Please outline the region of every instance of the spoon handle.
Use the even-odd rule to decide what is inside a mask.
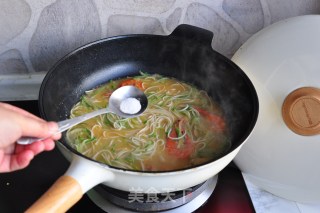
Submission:
[[[64,120],[59,122],[57,122],[58,126],[58,129],[54,134],[58,133],[63,132],[68,129],[80,123],[97,116],[103,114],[110,112],[109,110],[104,108],[104,109],[97,110],[86,114],[81,116],[76,117],[71,119]],[[18,142],[16,143],[23,145],[27,145],[37,141],[43,140],[49,138],[49,137],[44,138],[28,137],[22,137],[16,141]]]
[[[105,108],[99,110],[97,110],[74,118],[65,120],[56,123],[59,125],[58,132],[63,132],[68,129],[80,123],[97,116],[102,114],[110,112],[110,111]]]

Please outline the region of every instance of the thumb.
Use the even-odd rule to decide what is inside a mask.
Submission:
[[[50,136],[58,130],[58,126],[56,122],[47,122],[43,120],[37,119],[30,117],[21,116],[18,121],[21,129],[21,132],[22,136],[36,137],[39,138],[49,137]]]

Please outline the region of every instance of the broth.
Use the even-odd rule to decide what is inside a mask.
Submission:
[[[110,96],[114,90],[121,86],[132,85],[144,91],[148,99],[148,106],[144,113],[138,117],[124,119],[114,114],[108,113],[88,120],[68,130],[67,135],[68,143],[79,152],[92,159],[119,168],[142,171],[167,171],[187,168],[208,162],[218,158],[228,150],[231,144],[221,108],[208,96],[206,92],[173,78],[169,78],[158,75],[150,75],[141,73],[141,75],[133,77],[111,81],[106,84],[85,93],[80,100],[71,110],[71,118],[99,109],[106,107]]]

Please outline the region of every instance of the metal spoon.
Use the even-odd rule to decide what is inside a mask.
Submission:
[[[114,91],[111,95],[109,99],[109,103],[107,108],[102,109],[88,113],[84,115],[76,117],[72,119],[62,120],[64,121],[57,122],[59,128],[56,133],[62,132],[74,126],[91,118],[107,113],[113,113],[118,115],[124,118],[129,118],[139,116],[147,108],[148,102],[146,95],[140,90],[133,86],[123,86]],[[140,103],[141,107],[139,111],[132,114],[126,113],[121,110],[120,106],[122,102],[129,98],[133,98],[137,99]],[[17,140],[18,145],[19,144],[25,145],[30,144],[34,142],[46,139],[47,138],[24,137]]]

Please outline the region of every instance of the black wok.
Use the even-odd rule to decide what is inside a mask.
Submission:
[[[70,168],[40,200],[32,206],[30,210],[43,210],[65,211],[76,202],[88,190],[97,184],[102,183],[114,188],[127,191],[130,189],[139,187],[145,191],[152,187],[161,192],[170,188],[174,191],[184,189],[198,184],[214,176],[226,166],[235,156],[255,126],[258,114],[258,98],[255,90],[251,82],[242,70],[230,60],[213,50],[210,45],[214,34],[206,30],[187,25],[179,25],[170,36],[148,35],[133,35],[119,36],[100,40],[77,49],[60,60],[47,74],[41,86],[39,97],[39,106],[42,117],[47,120],[59,121],[69,117],[69,113],[74,104],[79,101],[84,92],[114,79],[138,75],[140,71],[151,73],[156,73],[166,76],[173,77],[196,86],[206,91],[215,101],[221,105],[225,113],[227,124],[230,130],[232,146],[221,158],[193,168],[167,172],[142,172],[125,170],[98,163],[83,156],[67,145],[65,136],[60,140],[61,150],[72,162]]]

